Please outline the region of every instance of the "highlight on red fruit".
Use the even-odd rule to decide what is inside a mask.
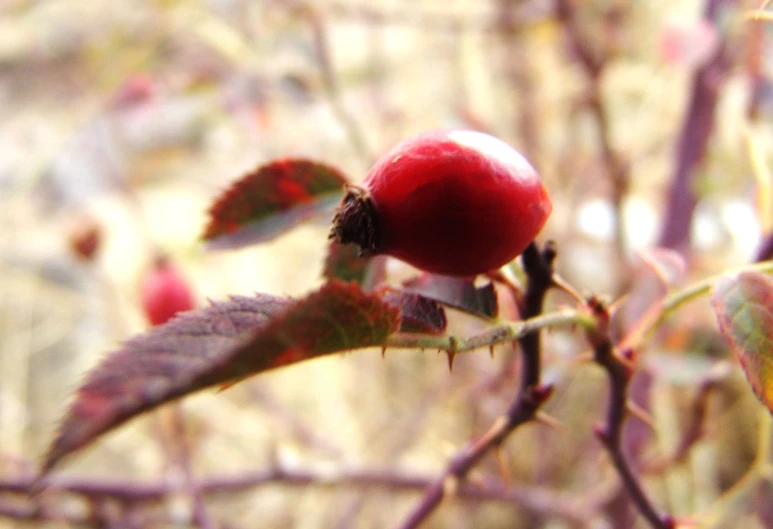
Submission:
[[[402,142],[378,160],[360,186],[349,186],[334,219],[330,238],[341,243],[354,243],[360,246],[361,255],[387,254],[396,257],[418,268],[432,273],[457,276],[472,276],[498,269],[518,256],[538,234],[552,212],[552,202],[536,171],[520,153],[503,141],[487,134],[469,130],[441,130],[421,133]]]
[[[151,269],[144,279],[142,286],[141,298],[145,316],[152,325],[160,325],[166,322],[179,312],[191,310],[196,307],[193,293],[187,281],[183,276],[171,263],[167,257],[159,257],[155,261]]]

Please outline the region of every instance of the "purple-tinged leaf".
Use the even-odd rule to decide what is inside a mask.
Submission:
[[[347,180],[340,172],[330,166],[303,159],[283,159],[260,167],[235,183],[218,198],[210,209],[210,219],[203,237],[211,249],[233,249],[269,240],[294,227],[300,223],[333,207],[339,203]]]
[[[355,284],[332,282],[304,298],[296,300],[260,295],[253,298],[237,297],[202,310],[185,313],[127,342],[88,374],[85,382],[77,392],[43,465],[43,472],[47,472],[64,457],[129,419],[166,402],[211,386],[229,384],[266,370],[341,351],[384,344],[387,337],[399,328],[399,310],[375,295],[366,294]]]
[[[443,307],[435,301],[419,294],[404,292],[392,287],[379,288],[379,292],[385,301],[400,308],[401,321],[399,331],[406,333],[414,333],[438,335],[443,334],[447,327],[447,319]]]
[[[471,279],[459,278],[425,273],[403,284],[407,291],[416,293],[445,305],[483,318],[490,319],[496,318],[498,313],[498,305],[496,292],[491,282],[482,287],[476,287]]]
[[[731,345],[756,395],[773,412],[773,280],[762,272],[746,271],[733,276],[723,277],[715,283],[712,296],[712,303],[721,331]]]

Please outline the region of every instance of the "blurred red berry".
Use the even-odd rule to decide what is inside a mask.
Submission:
[[[98,222],[94,218],[83,216],[75,219],[70,223],[67,236],[70,249],[76,256],[87,261],[93,260],[100,247],[102,238],[101,228]]]
[[[139,104],[146,103],[154,98],[157,93],[157,87],[155,82],[152,77],[144,73],[137,73],[126,78],[113,95],[111,102],[112,108],[127,108]]]
[[[381,158],[368,173],[361,187],[350,186],[336,215],[330,237],[338,242],[359,244],[362,255],[384,254],[391,255],[426,271],[444,275],[471,276],[497,269],[517,257],[537,235],[552,211],[552,202],[536,171],[523,156],[503,141],[484,133],[467,130],[449,130],[422,133],[402,142]]]
[[[149,322],[154,326],[162,324],[169,320],[177,313],[192,310],[195,306],[194,296],[188,283],[178,270],[165,258],[158,258],[154,264],[152,269],[145,278],[142,288],[142,303],[145,314]]]
[[[720,44],[720,36],[715,26],[709,21],[701,19],[693,22],[671,20],[663,27],[659,36],[659,50],[661,58],[668,64],[684,67],[691,70],[704,66],[716,53]]]

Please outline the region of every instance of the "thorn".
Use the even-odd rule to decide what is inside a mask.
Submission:
[[[586,299],[575,289],[573,287],[557,274],[554,273],[551,280],[554,286],[559,289],[563,291],[575,300],[578,304],[583,305],[586,303]]]
[[[617,358],[623,365],[625,367],[628,378],[631,378],[635,373],[637,368],[636,364],[637,356],[635,351],[631,348],[626,348],[619,354],[615,355]]]
[[[501,445],[497,445],[494,450],[494,454],[497,461],[498,468],[502,477],[505,487],[505,492],[510,492],[512,484],[512,480],[506,455],[502,450]]]
[[[446,352],[448,359],[449,372],[453,373],[453,366],[455,355],[455,353],[448,351],[446,351]]]
[[[552,429],[564,433],[568,432],[568,428],[561,421],[549,414],[540,410],[535,413],[535,419],[539,422]]]
[[[609,446],[609,435],[606,427],[600,424],[595,424],[593,427],[594,434],[599,440],[603,444]]]
[[[625,347],[621,352],[621,357],[628,362],[632,364],[637,361],[637,353],[635,349],[631,347]]]
[[[613,314],[617,312],[622,306],[629,297],[631,295],[627,292],[610,303],[608,310]]]
[[[490,355],[491,358],[494,359],[494,345],[490,345],[489,347]]]
[[[533,392],[534,399],[536,399],[539,404],[541,404],[548,400],[552,394],[554,389],[553,385],[549,384],[545,384],[534,387]]]
[[[222,383],[217,390],[218,393],[221,392],[225,391],[229,389],[236,384],[242,380],[241,378],[239,379],[233,380]]]
[[[656,427],[653,419],[651,415],[643,408],[631,400],[626,400],[626,406],[627,410],[634,416],[650,428],[654,432],[656,431]]]
[[[386,347],[384,347],[386,346],[382,347],[381,353],[382,359],[385,358],[386,351]]]

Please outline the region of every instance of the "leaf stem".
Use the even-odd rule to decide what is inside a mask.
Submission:
[[[667,296],[662,302],[654,314],[650,311],[646,312],[638,322],[632,326],[633,331],[622,341],[626,346],[636,348],[644,341],[670,316],[678,309],[690,302],[710,293],[712,287],[717,280],[722,277],[748,271],[756,271],[770,274],[773,273],[773,260],[746,265],[705,278],[678,290]]]
[[[385,347],[390,348],[413,349],[438,349],[448,351],[455,354],[471,352],[484,347],[489,347],[519,339],[528,334],[544,328],[571,326],[577,326],[587,329],[592,329],[595,324],[593,318],[583,311],[570,309],[563,310],[517,322],[506,323],[488,328],[482,332],[468,337],[446,336],[433,336],[418,334],[394,334],[388,338]]]
[[[35,497],[23,497],[34,485],[34,479],[27,477],[0,477],[0,517],[30,521],[61,521],[97,527],[101,514],[77,513],[67,508],[75,497],[94,503],[114,502],[125,507],[119,516],[143,520],[143,511],[148,507],[175,495],[178,491],[173,481],[163,479],[147,481],[101,478],[90,476],[58,476],[46,478],[46,485],[49,491],[44,503]],[[253,491],[262,487],[336,488],[371,489],[420,492],[432,484],[433,476],[399,469],[373,468],[356,468],[334,471],[311,468],[285,468],[281,466],[249,470],[228,474],[219,474],[203,477],[198,484],[202,495],[209,497],[221,497]],[[591,489],[576,495],[533,484],[521,484],[509,490],[499,482],[485,480],[481,483],[460,486],[456,494],[461,500],[477,503],[493,503],[523,509],[541,516],[566,521],[573,526],[583,526],[586,521],[595,517],[619,488],[616,482],[606,481]],[[113,526],[123,526],[112,518]]]

